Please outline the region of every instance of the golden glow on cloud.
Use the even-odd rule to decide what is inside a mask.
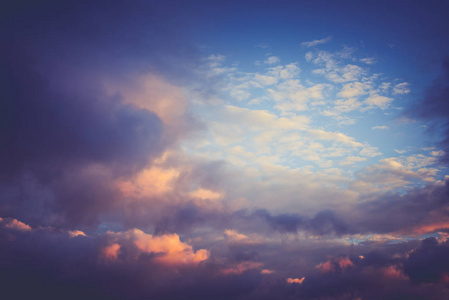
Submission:
[[[138,229],[133,229],[128,231],[115,233],[109,232],[106,234],[110,237],[121,247],[131,247],[138,250],[135,259],[142,253],[155,254],[155,260],[160,263],[166,265],[197,264],[209,258],[209,251],[205,249],[200,249],[195,252],[192,246],[186,243],[181,242],[178,234],[169,234],[158,236],[147,234]],[[112,258],[114,258],[115,250],[118,250],[117,246],[112,247],[110,246],[105,248]]]
[[[113,244],[108,246],[102,249],[101,254],[104,259],[113,261],[116,260],[117,260],[118,256],[120,253],[121,246],[119,244],[115,243]]]
[[[180,173],[179,171],[173,168],[164,169],[160,167],[155,166],[148,169],[141,171],[133,180],[121,181],[117,182],[118,187],[125,196],[130,197],[146,197],[161,196],[167,193],[172,191],[174,186],[174,182],[178,177]]]
[[[83,231],[77,230],[71,230],[73,231],[68,231],[69,236],[71,237],[82,236],[86,236],[86,235]]]
[[[294,284],[292,283],[298,284],[302,284],[305,279],[305,277],[301,277],[303,278],[288,278],[287,281],[289,284]]]
[[[125,86],[114,84],[106,84],[106,88],[110,94],[118,93],[122,96],[124,101],[155,113],[162,121],[167,126],[178,129],[182,124],[182,117],[185,113],[188,105],[188,100],[181,88],[168,82],[161,77],[154,74],[147,74],[135,79],[132,83]]]
[[[200,188],[196,190],[189,193],[189,195],[193,198],[197,198],[203,200],[215,200],[219,199],[223,197],[223,194],[211,190]]]
[[[229,242],[247,242],[249,239],[246,235],[242,234],[239,233],[235,230],[226,229],[224,232],[225,235]]]
[[[438,222],[430,224],[423,225],[416,228],[414,228],[413,233],[417,235],[419,235],[431,233],[441,230],[444,230],[449,229],[449,221],[440,221],[442,222]]]
[[[16,230],[21,231],[31,231],[32,229],[30,226],[22,222],[15,219],[6,219],[0,218],[0,222],[4,223],[4,226],[7,228]]]

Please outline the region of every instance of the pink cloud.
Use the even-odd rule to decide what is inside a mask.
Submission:
[[[335,272],[339,267],[341,270],[345,270],[349,268],[354,266],[354,263],[350,260],[348,256],[344,256],[346,257],[338,257],[330,259],[316,266],[316,268],[325,273],[331,272]]]

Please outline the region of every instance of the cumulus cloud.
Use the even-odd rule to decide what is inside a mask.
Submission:
[[[377,107],[383,110],[384,110],[389,107],[390,103],[394,100],[392,98],[384,96],[376,95],[375,94],[365,99],[365,103],[369,106],[367,107]]]
[[[102,250],[105,258],[114,260],[117,259],[122,248],[127,250],[128,255],[134,259],[138,259],[141,254],[147,254],[154,255],[155,260],[165,265],[196,264],[207,259],[210,253],[205,249],[201,249],[194,251],[190,245],[182,242],[177,234],[169,234],[157,236],[149,235],[138,229],[133,229],[125,232],[107,232],[106,236],[108,240],[113,242],[113,244],[107,246]]]

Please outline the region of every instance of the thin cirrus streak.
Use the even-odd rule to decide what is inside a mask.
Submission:
[[[264,1],[57,1],[8,1],[0,14],[1,55],[0,148],[0,286],[4,299],[29,299],[36,296],[47,299],[332,299],[447,299],[449,291],[448,146],[448,47],[447,4],[397,1]]]

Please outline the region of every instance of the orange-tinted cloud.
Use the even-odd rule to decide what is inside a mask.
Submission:
[[[259,268],[263,266],[263,264],[258,262],[243,262],[229,268],[226,268],[221,270],[221,274],[225,275],[240,274],[241,274],[249,270],[255,269]]]
[[[303,278],[287,278],[287,282],[290,284],[296,283],[297,284],[302,284],[305,279],[305,277],[301,277]]]
[[[105,84],[106,88],[111,95],[120,94],[124,102],[155,113],[162,121],[164,125],[163,131],[164,139],[173,139],[187,132],[191,126],[191,118],[188,113],[188,109],[189,103],[187,93],[180,87],[170,83],[162,77],[154,74],[147,74],[134,79],[134,81],[125,85],[115,82]]]
[[[226,237],[229,242],[240,243],[249,241],[249,237],[243,234],[237,232],[236,230],[226,229],[224,232],[224,233]]]
[[[189,194],[191,197],[200,199],[205,200],[212,200],[219,199],[223,197],[223,194],[210,190],[202,188],[201,188],[199,189],[198,189],[189,193]]]
[[[449,221],[442,221],[434,223],[419,226],[419,227],[414,228],[413,232],[415,235],[419,235],[431,233],[441,230],[449,229]]]
[[[82,236],[86,236],[86,235],[83,231],[77,230],[70,230],[72,231],[68,231],[69,236],[71,237]]]
[[[15,219],[6,219],[0,218],[0,222],[4,223],[4,225],[7,229],[8,228],[20,231],[31,231],[32,229],[30,226],[22,222]]]
[[[119,244],[115,243],[106,247],[101,250],[101,255],[104,259],[109,260],[117,260],[118,256],[120,253],[121,246]]]
[[[147,234],[138,229],[133,229],[128,231],[116,233],[108,232],[107,235],[118,243],[123,247],[131,247],[135,249],[138,257],[141,253],[156,254],[155,259],[157,262],[167,265],[196,264],[209,258],[209,251],[205,249],[200,249],[195,252],[192,246],[186,243],[181,242],[179,235],[175,234],[169,234],[158,236]]]
[[[383,275],[388,278],[391,279],[400,279],[405,280],[409,278],[403,273],[403,271],[396,266],[390,266],[388,267],[383,268]]]
[[[146,197],[161,196],[172,191],[174,186],[174,182],[178,177],[180,173],[179,171],[173,168],[163,168],[155,166],[148,169],[144,169],[131,180],[121,181],[117,181],[118,187],[125,196],[130,197]]]

